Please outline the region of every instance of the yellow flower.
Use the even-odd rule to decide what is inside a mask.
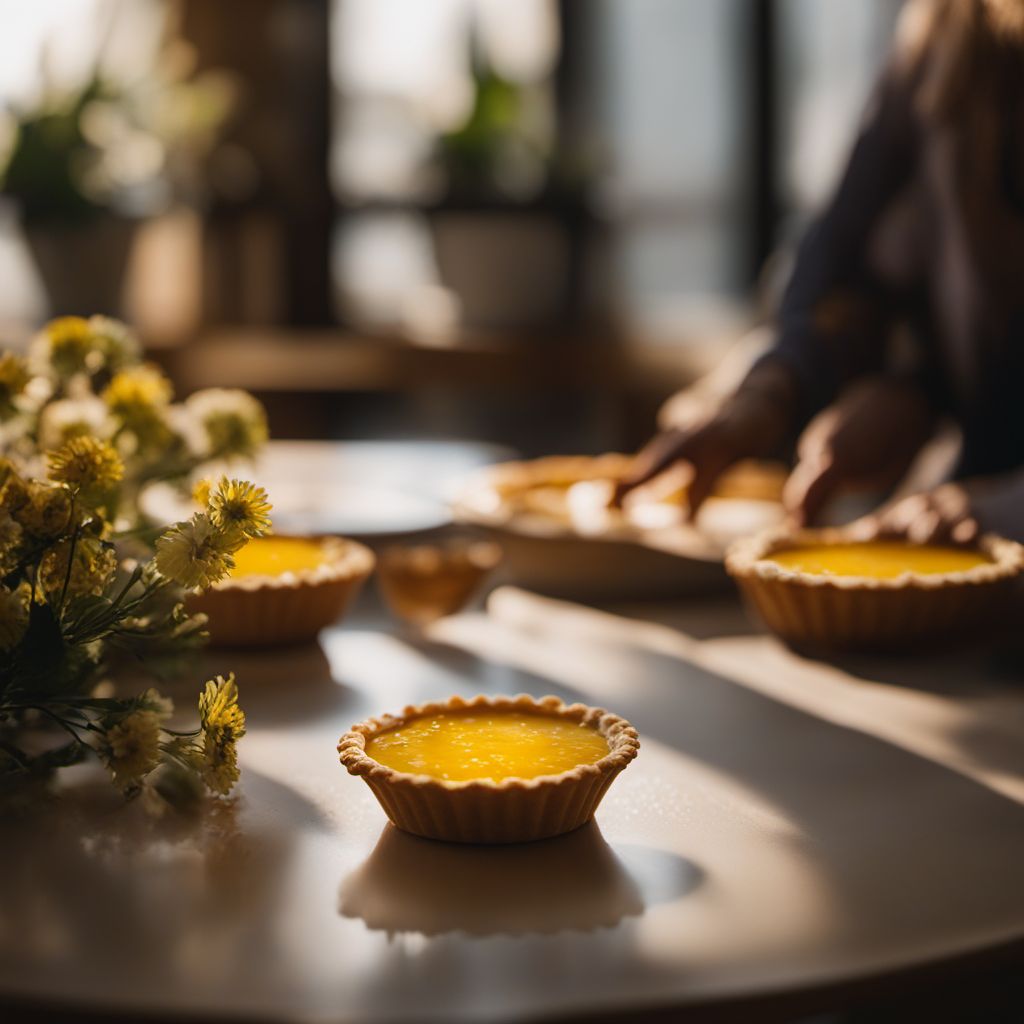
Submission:
[[[154,710],[140,709],[132,712],[107,729],[101,745],[101,753],[116,783],[124,789],[139,784],[144,776],[158,765],[160,757],[161,714]]]
[[[52,480],[65,483],[89,496],[107,490],[123,479],[124,469],[122,461],[110,444],[87,436],[73,438],[59,449],[48,453],[49,475]]]
[[[67,579],[67,595],[72,597],[102,594],[116,571],[118,563],[115,551],[95,537],[79,537],[74,546],[74,554],[69,576],[68,563],[73,543],[68,539],[48,549],[41,562],[39,570],[39,586],[46,595],[56,596],[63,592]]]
[[[195,393],[186,400],[186,409],[202,425],[207,436],[208,456],[213,457],[252,456],[266,441],[268,434],[266,415],[262,405],[245,391],[229,389],[207,389]]]
[[[4,418],[16,411],[14,399],[21,394],[30,380],[30,376],[25,361],[20,357],[11,352],[5,352],[0,355],[0,418]]]
[[[222,477],[209,500],[210,517],[216,526],[227,531],[240,533],[247,538],[259,536],[267,532],[271,526],[270,511],[272,507],[267,499],[267,491],[247,481],[231,480]]]
[[[27,532],[39,538],[45,539],[58,537],[67,529],[70,523],[72,507],[70,492],[62,486],[33,481],[28,485],[30,500],[17,512],[17,519]]]
[[[156,567],[162,575],[188,589],[204,589],[226,576],[233,566],[231,554],[239,545],[214,525],[206,513],[197,513],[191,520],[174,524],[157,540],[155,557]]]
[[[102,354],[108,369],[115,372],[137,360],[139,356],[140,346],[135,334],[121,321],[104,316],[94,315],[87,322],[97,347]]]
[[[238,704],[238,692],[233,673],[225,680],[221,675],[208,682],[198,700],[203,737],[203,779],[209,788],[223,795],[229,792],[239,777],[236,743],[245,733],[245,716]]]
[[[31,591],[28,584],[22,584],[14,591],[0,586],[0,650],[9,651],[20,643],[28,624]]]
[[[114,414],[130,425],[138,421],[150,421],[171,401],[173,390],[170,382],[154,365],[144,364],[119,371],[112,379],[102,395],[104,401]]]
[[[214,729],[228,730],[236,740],[245,734],[245,714],[238,704],[238,690],[234,674],[230,673],[226,679],[220,675],[206,682],[203,693],[199,697],[200,722],[204,732]]]
[[[212,486],[212,482],[207,478],[203,478],[196,482],[192,490],[192,498],[195,503],[204,509],[209,505]]]
[[[88,322],[84,318],[72,316],[55,319],[47,324],[43,332],[43,340],[49,363],[60,376],[67,377],[96,367],[90,366],[96,349],[96,341]]]

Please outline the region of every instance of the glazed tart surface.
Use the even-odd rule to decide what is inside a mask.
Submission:
[[[773,532],[739,542],[729,552],[725,565],[764,624],[791,645],[819,650],[906,650],[978,638],[988,626],[1013,580],[1024,567],[1024,548],[1014,542],[988,535],[969,548],[909,544],[897,541],[862,541],[842,530],[807,530],[794,533]]]
[[[568,832],[590,820],[611,782],[635,756],[640,746],[636,731],[623,719],[602,709],[579,704],[567,705],[553,696],[538,700],[521,694],[517,697],[478,697],[468,702],[461,698],[406,709],[400,716],[386,716],[355,725],[338,743],[340,761],[350,773],[364,778],[392,822],[404,830],[432,838],[461,842],[500,843],[528,841]]]
[[[313,640],[320,630],[339,619],[374,568],[373,552],[356,542],[336,537],[281,537],[276,535],[252,540],[234,556],[236,565],[230,576],[205,592],[188,598],[189,610],[206,613],[212,643],[219,646],[262,647],[301,643]]]

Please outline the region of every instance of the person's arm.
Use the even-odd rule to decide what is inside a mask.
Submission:
[[[872,270],[870,249],[875,232],[885,212],[912,175],[919,148],[917,119],[914,113],[911,75],[896,63],[881,77],[839,185],[830,203],[806,233],[798,249],[794,269],[779,309],[777,343],[762,359],[785,366],[795,377],[801,407],[793,411],[799,428],[834,399],[845,384],[861,376],[883,369],[888,328],[898,311],[899,297],[891,292]]]
[[[894,64],[881,79],[835,197],[800,244],[792,277],[780,307],[777,342],[754,366],[734,394],[701,424],[657,435],[638,455],[635,473],[619,487],[618,498],[681,460],[691,465],[690,516],[694,515],[722,471],[739,459],[767,455],[798,431],[835,396],[844,383],[881,365],[885,347],[884,325],[891,314],[891,299],[872,277],[867,263],[872,229],[911,173],[917,148],[909,77]]]

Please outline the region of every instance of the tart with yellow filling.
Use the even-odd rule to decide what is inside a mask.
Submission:
[[[739,542],[730,549],[725,565],[767,627],[793,646],[827,650],[895,650],[970,638],[981,633],[989,623],[1012,582],[1024,567],[1024,548],[1013,542],[988,534],[969,547],[932,544],[918,545],[900,540],[862,540],[845,530],[806,530],[793,533],[773,532]]]
[[[352,541],[333,537],[295,537],[272,535],[251,540],[233,556],[236,565],[227,578],[189,600],[189,610],[208,614],[211,642],[221,646],[256,647],[299,643],[313,640],[319,631],[341,617],[374,567],[374,557],[370,550]]]
[[[537,699],[522,695],[515,697],[478,697],[468,701],[458,697],[407,709],[400,715],[374,718],[354,726],[341,739],[337,748],[343,767],[366,781],[392,823],[405,831],[430,838],[459,842],[500,843],[531,841],[570,832],[589,821],[612,781],[638,753],[638,732],[623,719],[602,709],[578,704],[567,705],[554,696]]]

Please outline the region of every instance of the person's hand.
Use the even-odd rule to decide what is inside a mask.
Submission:
[[[882,508],[856,522],[851,528],[860,539],[901,538],[917,544],[936,543],[969,544],[976,540],[980,532],[970,488],[961,484],[949,483],[930,491],[912,495]]]
[[[615,503],[620,505],[626,494],[678,463],[688,464],[692,473],[688,486],[688,515],[692,519],[711,491],[717,478],[731,465],[743,458],[768,456],[789,432],[789,417],[785,406],[775,395],[759,390],[742,388],[715,413],[694,427],[670,429],[656,436],[638,453],[632,474],[617,486]]]
[[[910,384],[889,378],[876,377],[854,385],[836,402],[817,415],[801,435],[797,451],[798,461],[784,489],[783,502],[794,523],[801,526],[812,524],[828,501],[841,493],[852,491],[888,491],[905,475],[918,452],[933,433],[934,417],[922,395]]]

